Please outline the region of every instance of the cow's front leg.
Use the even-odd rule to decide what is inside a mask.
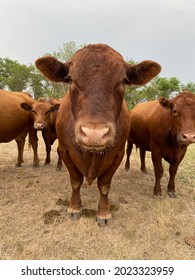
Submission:
[[[110,207],[108,199],[108,196],[111,185],[111,181],[114,174],[121,162],[124,154],[124,149],[118,153],[114,159],[112,164],[110,168],[104,174],[99,177],[98,178],[97,182],[98,188],[100,192],[100,197],[98,205],[97,220],[99,226],[106,226],[108,222],[108,221],[111,217]]]
[[[83,176],[76,167],[73,163],[70,156],[68,151],[66,151],[64,152],[62,148],[61,150],[59,145],[58,150],[58,151],[63,161],[69,172],[72,190],[72,193],[67,211],[68,212],[71,214],[71,218],[75,220],[79,219],[81,215],[82,206],[81,203],[80,192],[80,188],[83,182]]]
[[[108,221],[111,217],[110,206],[108,200],[108,194],[110,189],[111,183],[104,185],[99,182],[98,181],[98,186],[100,194],[100,197],[98,205],[97,221],[99,226],[106,226]]]
[[[50,155],[51,151],[51,146],[50,142],[49,135],[48,131],[42,131],[42,135],[45,143],[46,153],[46,157],[44,165],[49,165],[51,161]]]
[[[70,200],[69,206],[67,210],[71,215],[71,218],[74,220],[76,220],[80,218],[81,214],[82,207],[81,202],[80,193],[80,189],[82,184],[82,180],[81,182],[74,181],[72,178],[71,180],[72,194]]]
[[[37,131],[35,129],[31,128],[29,131],[29,141],[32,147],[34,155],[33,160],[33,165],[34,167],[38,167],[39,165],[39,161],[38,154],[37,149],[38,151],[38,142]]]
[[[167,189],[169,197],[174,198],[176,197],[175,188],[175,177],[180,163],[184,157],[187,149],[185,146],[184,148],[179,150],[179,156],[175,162],[170,164],[169,171],[170,179],[169,177],[168,187]]]
[[[168,185],[167,190],[169,197],[174,198],[176,197],[175,188],[175,177],[177,172],[178,166],[178,164],[170,164],[169,171],[169,176],[170,174]]]

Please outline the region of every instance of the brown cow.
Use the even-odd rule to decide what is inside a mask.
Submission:
[[[15,139],[17,143],[18,149],[18,155],[17,166],[20,166],[23,161],[23,153],[26,135],[29,131],[29,141],[32,146],[34,153],[33,166],[39,166],[39,161],[37,153],[37,144],[38,146],[37,132],[33,128],[33,123],[32,114],[28,113],[21,109],[20,104],[22,102],[27,102],[32,105],[35,101],[28,93],[12,92],[0,90],[0,121],[1,119],[0,126],[0,143],[5,143]]]
[[[46,154],[45,165],[49,164],[51,161],[50,154],[51,150],[51,146],[57,138],[55,126],[57,111],[58,110],[60,105],[60,101],[56,99],[52,98],[48,100],[42,99],[44,98],[39,98],[34,104],[22,103],[21,102],[21,107],[28,112],[32,112],[33,113],[34,121],[34,129],[39,130],[43,133],[42,134],[45,144],[46,148]],[[62,161],[60,155],[59,156],[57,167],[60,171],[62,167]]]
[[[129,170],[129,157],[134,143],[140,148],[141,162],[141,170],[146,173],[145,160],[145,155],[146,151],[151,151],[152,160],[154,166],[155,178],[154,195],[161,196],[161,190],[160,181],[163,174],[162,158],[166,160],[170,165],[169,170],[170,178],[168,184],[168,195],[173,198],[176,197],[175,188],[175,178],[178,167],[185,155],[188,145],[195,142],[195,95],[188,91],[186,91],[169,100],[162,97],[158,100],[142,103],[135,106],[130,112],[130,117],[131,127],[128,140],[127,153],[127,159],[124,167]]]
[[[161,68],[160,65],[152,61],[144,61],[136,65],[130,65],[126,63],[120,54],[107,45],[101,44],[95,44],[86,46],[75,53],[71,60],[65,63],[60,62],[55,58],[49,56],[41,58],[36,61],[36,67],[49,79],[53,81],[60,82],[69,83],[69,91],[65,96],[60,106],[57,117],[56,124],[56,129],[59,142],[59,150],[63,160],[69,172],[72,189],[72,194],[68,210],[74,219],[78,218],[81,213],[81,205],[80,190],[84,176],[90,185],[96,178],[100,194],[97,216],[98,224],[103,226],[107,224],[107,220],[111,217],[110,208],[108,201],[108,195],[112,178],[123,158],[125,145],[129,132],[129,120],[127,107],[123,99],[125,91],[125,84],[129,85],[134,84],[143,85],[159,73]]]

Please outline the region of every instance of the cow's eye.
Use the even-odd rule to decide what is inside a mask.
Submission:
[[[36,115],[36,110],[35,112],[32,108],[31,112]]]
[[[45,111],[45,115],[49,115],[50,111],[50,110],[46,112]]]
[[[172,110],[173,115],[177,116],[178,114],[177,110],[175,109]]]

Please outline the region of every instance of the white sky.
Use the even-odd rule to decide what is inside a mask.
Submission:
[[[93,43],[106,43],[122,54],[125,60],[132,59],[138,62],[147,59],[151,59],[160,63],[163,69],[160,76],[169,78],[176,77],[183,83],[191,82],[195,83],[195,0],[0,0],[0,57],[9,57],[22,63],[34,63],[35,59],[46,53],[51,53],[55,51],[65,43],[71,41],[75,41],[77,45]]]

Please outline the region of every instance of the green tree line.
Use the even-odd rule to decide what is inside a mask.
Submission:
[[[0,58],[0,88],[5,90],[22,92],[23,91],[28,91],[36,100],[40,97],[49,98],[62,98],[68,90],[68,86],[61,83],[55,83],[51,82],[44,78],[42,74],[35,68],[33,64],[29,65],[21,64],[17,61],[10,58]],[[158,76],[146,85],[139,87],[136,86],[126,87],[125,99],[127,103],[129,108],[133,107],[139,102],[143,101],[147,101],[156,99],[161,96],[169,98],[184,90],[189,90],[195,93],[195,83],[190,82],[186,84],[182,84],[176,77],[166,78]],[[51,55],[62,61],[68,61],[77,50],[85,45],[78,45],[73,41],[65,43],[57,50],[50,54],[44,54],[47,55]],[[131,59],[128,63],[134,64],[135,62]]]

